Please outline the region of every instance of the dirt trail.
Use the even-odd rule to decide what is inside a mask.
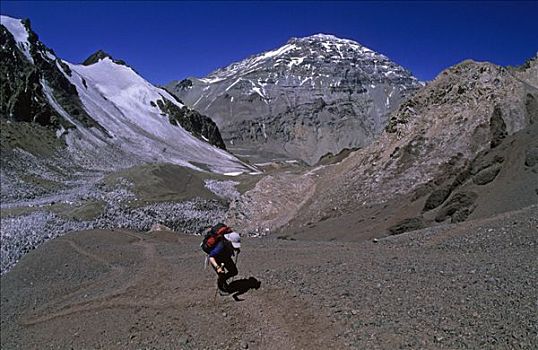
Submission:
[[[263,285],[261,289],[249,291],[235,300],[231,297],[215,296],[213,271],[203,270],[203,257],[196,247],[199,239],[170,233],[142,234],[125,231],[88,231],[63,237],[47,244],[38,252],[29,255],[28,261],[53,258],[57,267],[68,269],[70,263],[61,256],[48,257],[47,250],[57,244],[64,253],[69,249],[78,257],[87,259],[83,270],[92,271],[98,266],[104,268],[103,272],[79,284],[74,282],[81,276],[48,282],[46,275],[38,276],[30,283],[35,287],[20,296],[20,301],[31,299],[42,289],[52,290],[52,296],[30,308],[7,302],[14,323],[7,325],[2,338],[8,348],[21,341],[30,348],[37,347],[44,342],[58,348],[73,346],[77,348],[138,348],[142,346],[152,348],[231,348],[245,347],[268,349],[303,349],[312,344],[312,334],[325,333],[328,337],[316,337],[319,347],[339,349],[338,343],[333,343],[327,325],[317,320],[315,310],[303,302],[290,300],[282,290]],[[103,251],[98,249],[107,243],[102,240],[107,234],[114,235],[117,243]],[[3,285],[11,285],[10,276],[19,282],[16,271],[3,280]],[[112,252],[115,257],[130,254],[136,259],[123,261],[117,258],[110,258]],[[105,317],[112,313],[123,322],[119,325]],[[11,332],[16,331],[20,337],[15,343]],[[24,270],[33,268],[22,263],[17,268]],[[154,333],[158,329],[168,329],[168,334]],[[113,338],[103,339],[102,334],[114,333]],[[69,293],[58,292],[65,288],[73,288]],[[11,294],[9,290],[3,288],[3,295]],[[171,234],[181,238],[172,241]],[[49,333],[50,328],[56,330],[53,334]],[[34,337],[37,342],[27,342]]]
[[[372,242],[355,243],[244,239],[244,248],[239,258],[239,275],[234,283],[246,291],[235,299],[230,296],[215,296],[215,277],[213,271],[203,269],[203,255],[199,249],[199,238],[170,232],[140,233],[120,230],[108,231],[102,230],[73,233],[47,243],[29,254],[9,273],[2,277],[2,349],[236,349],[240,348],[257,349],[429,348],[537,348],[538,338],[536,304],[538,263],[535,256],[538,243],[538,211],[537,206],[491,219],[438,227]],[[259,289],[252,288],[248,277],[255,277],[262,284]]]

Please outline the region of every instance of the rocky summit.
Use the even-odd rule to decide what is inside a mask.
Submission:
[[[228,146],[239,154],[252,157],[255,161],[270,160],[278,156],[286,158],[299,159],[311,164],[318,162],[326,154],[337,154],[345,149],[359,148],[369,144],[385,128],[389,113],[422,84],[406,70],[386,57],[352,40],[341,39],[331,35],[318,34],[303,38],[292,38],[282,47],[256,55],[217,70],[203,79],[190,78],[168,84],[167,88],[186,104],[209,116],[217,123]]]

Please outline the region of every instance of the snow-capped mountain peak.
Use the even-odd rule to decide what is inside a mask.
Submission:
[[[372,139],[374,135],[382,130],[388,114],[408,92],[420,87],[418,80],[402,67],[380,54],[354,41],[326,34],[317,34],[302,38],[292,38],[282,46],[250,57],[217,70],[202,79],[188,79],[168,85],[168,89],[175,93],[185,103],[211,116],[222,130],[225,140],[236,145],[251,141],[253,145],[267,144],[271,152],[290,155],[314,164],[325,153],[337,153],[344,148],[358,147]],[[289,116],[290,123],[280,122],[284,115]],[[300,116],[310,115],[307,121],[300,121]],[[330,137],[322,136],[325,128]],[[312,116],[311,112],[320,113],[320,116]],[[306,128],[312,130],[307,132],[298,131]],[[369,121],[362,120],[368,114]],[[272,140],[272,134],[279,140]]]
[[[305,39],[322,40],[331,41],[341,41],[346,39],[341,39],[331,34],[318,33],[307,37],[302,38]]]
[[[301,38],[292,38],[287,42],[290,44],[294,44],[304,46],[309,46],[313,51],[317,51],[319,53],[325,53],[347,51],[351,51],[355,54],[359,53],[379,56],[386,59],[386,57],[377,53],[372,50],[353,40],[349,39],[340,38],[330,34],[322,34],[321,33]],[[339,56],[344,56],[341,52]]]
[[[336,43],[352,45],[357,46],[363,46],[355,41],[350,39],[340,38],[331,34],[327,34],[319,33],[304,37],[295,37],[291,38],[288,42],[300,42],[304,43],[313,42],[321,42]]]
[[[362,70],[366,73],[362,78],[363,84],[369,80],[378,81],[406,79],[411,79],[418,85],[418,80],[402,67],[394,63],[385,56],[374,51],[350,39],[343,39],[327,34],[317,34],[301,38],[292,38],[284,45],[278,48],[258,54],[215,71],[199,81],[210,85],[232,77],[243,77],[252,73],[273,70],[285,73],[296,73],[304,78],[309,77],[330,76],[335,67],[342,69],[352,68]]]

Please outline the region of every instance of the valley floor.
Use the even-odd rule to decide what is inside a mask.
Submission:
[[[236,298],[215,296],[215,281],[212,270],[203,268],[203,256],[198,246],[200,238],[169,232],[142,233],[122,230],[97,230],[71,233],[48,242],[28,254],[9,272],[1,277],[1,349],[238,349],[386,349],[405,348],[418,349],[493,348],[536,349],[538,345],[538,286],[536,279],[538,272],[538,206],[533,206],[519,211],[500,215],[490,219],[436,227],[379,240],[358,243],[295,241],[268,238],[244,240],[238,264],[240,273],[235,283],[248,289],[248,277],[255,277],[261,284],[261,288],[248,290]]]

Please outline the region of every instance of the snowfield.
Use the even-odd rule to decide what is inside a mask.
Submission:
[[[193,163],[206,164],[211,171],[220,173],[239,172],[243,173],[249,170],[246,165],[227,152],[198,139],[181,127],[172,125],[157,105],[156,101],[165,99],[180,107],[184,107],[167,92],[150,84],[129,67],[114,63],[109,57],[89,66],[77,65],[65,62],[73,72],[72,76],[65,75],[76,87],[81,100],[87,111],[97,122],[105,128],[111,137],[104,140],[117,146],[126,153],[134,155],[146,161],[163,161],[170,162],[198,170],[203,170]],[[103,134],[94,129],[94,137],[103,139]]]

